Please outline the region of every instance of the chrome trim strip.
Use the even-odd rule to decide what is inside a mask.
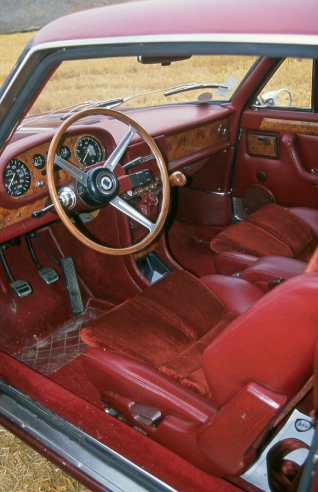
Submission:
[[[299,35],[283,34],[257,34],[227,33],[223,34],[219,33],[205,33],[203,34],[171,34],[157,35],[125,36],[116,37],[87,39],[50,42],[37,45],[31,49],[27,56],[31,56],[32,53],[37,51],[55,49],[83,46],[89,46],[107,44],[129,44],[152,43],[172,43],[176,42],[207,43],[233,43],[256,44],[307,45],[318,45],[318,36],[314,35],[298,34]]]
[[[187,186],[187,188],[192,189],[203,192],[216,195],[222,196],[231,195],[231,192],[219,192],[211,191],[203,189],[196,187],[191,186]]]
[[[166,43],[220,43],[272,45],[285,45],[304,46],[309,45],[314,46],[318,46],[318,36],[302,34],[295,35],[287,34],[259,34],[255,33],[251,34],[233,33],[206,33],[204,34],[180,34],[148,35],[86,39],[70,40],[44,43],[35,46],[31,48],[18,69],[0,100],[0,104],[6,95],[12,84],[28,61],[35,53],[42,51],[64,49],[76,47],[87,47],[97,45],[133,44]]]
[[[16,133],[39,133],[53,130],[53,126],[52,128],[44,127],[26,127],[22,126],[24,127],[17,130],[16,129]]]
[[[65,461],[80,469],[85,474],[97,483],[112,492],[177,492],[173,488],[156,477],[89,435],[5,382],[0,379],[0,419],[11,421],[16,426],[23,429],[31,436],[53,451]]]

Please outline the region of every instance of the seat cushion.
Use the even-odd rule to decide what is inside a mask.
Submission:
[[[202,282],[185,271],[178,271],[167,276],[134,298],[127,301],[96,320],[82,330],[81,337],[86,344],[92,347],[104,347],[146,363],[161,371],[204,396],[209,397],[209,390],[201,366],[203,353],[208,346],[241,311],[241,301],[238,306],[226,297],[237,299],[227,293],[227,284],[233,295],[236,285],[239,292],[241,286],[246,295],[245,310],[264,294],[260,289],[243,280],[212,275],[210,283],[214,291],[220,290],[219,295],[213,292],[206,284],[210,284],[208,278],[204,278]]]
[[[256,383],[275,393],[285,395],[290,399],[299,391],[312,374],[315,349],[318,337],[318,272],[313,272],[295,277],[286,281],[267,294],[223,331],[217,339],[208,347],[203,356],[202,366],[211,391],[213,400],[218,407],[222,407],[251,381]]]
[[[243,221],[231,226],[214,238],[211,243],[211,249],[217,253],[228,251],[248,254],[260,257],[270,255],[283,256],[293,258],[308,262],[318,244],[318,237],[312,227],[303,220],[306,214],[303,210],[301,217],[282,207],[275,204],[271,204],[262,208]],[[310,214],[311,219],[315,212],[318,218],[318,211],[308,209]]]

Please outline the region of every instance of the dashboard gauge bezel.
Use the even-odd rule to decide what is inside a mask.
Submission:
[[[95,137],[94,137],[90,135],[82,135],[84,136],[80,137],[76,144],[75,149],[75,154],[76,158],[81,166],[86,167],[97,163],[103,161],[105,154],[105,150],[103,145],[101,141]],[[100,149],[101,154],[100,159],[93,162],[85,163],[86,162],[83,163],[80,159],[78,155],[78,148],[83,140],[86,140],[84,139],[88,139],[92,141],[96,144],[97,144]]]
[[[46,163],[46,159],[42,154],[38,153],[35,153],[32,158],[32,162],[33,166],[37,169],[43,169],[45,167]],[[40,163],[42,164],[35,164],[34,160],[36,157],[39,158],[43,159],[44,160]]]
[[[58,155],[62,158],[68,161],[71,157],[72,156],[72,152],[70,148],[69,147],[69,146],[62,144],[64,145],[61,145],[58,149]],[[68,157],[66,157],[62,155],[61,154],[61,149],[66,149],[68,153]]]
[[[32,179],[31,173],[29,167],[21,160],[16,158],[12,158],[5,167],[3,171],[3,180],[5,185],[6,191],[9,196],[18,197],[25,195],[30,188]],[[13,178],[12,176],[7,177],[6,175],[9,169],[8,168],[14,163],[19,166],[19,169],[23,169],[24,175],[27,179],[26,183],[22,185],[22,192],[18,192],[14,191],[17,186],[21,184],[20,182],[16,183],[12,183],[10,187],[10,183]],[[18,173],[19,179],[23,178]]]

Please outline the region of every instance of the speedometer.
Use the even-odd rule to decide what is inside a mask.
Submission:
[[[26,193],[30,187],[31,181],[31,175],[29,170],[27,166],[21,161],[17,159],[13,159],[5,166],[3,177],[5,186],[7,190],[7,194],[14,196],[20,196]]]
[[[78,142],[76,148],[76,155],[79,162],[85,167],[102,161],[103,153],[102,148],[98,141],[92,137],[86,136],[88,137],[82,137]]]

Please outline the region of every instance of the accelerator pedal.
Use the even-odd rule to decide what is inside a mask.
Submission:
[[[84,306],[79,284],[78,278],[73,258],[70,256],[61,258],[61,265],[63,272],[65,283],[67,290],[71,306],[73,315],[75,317],[83,313],[84,311]]]

